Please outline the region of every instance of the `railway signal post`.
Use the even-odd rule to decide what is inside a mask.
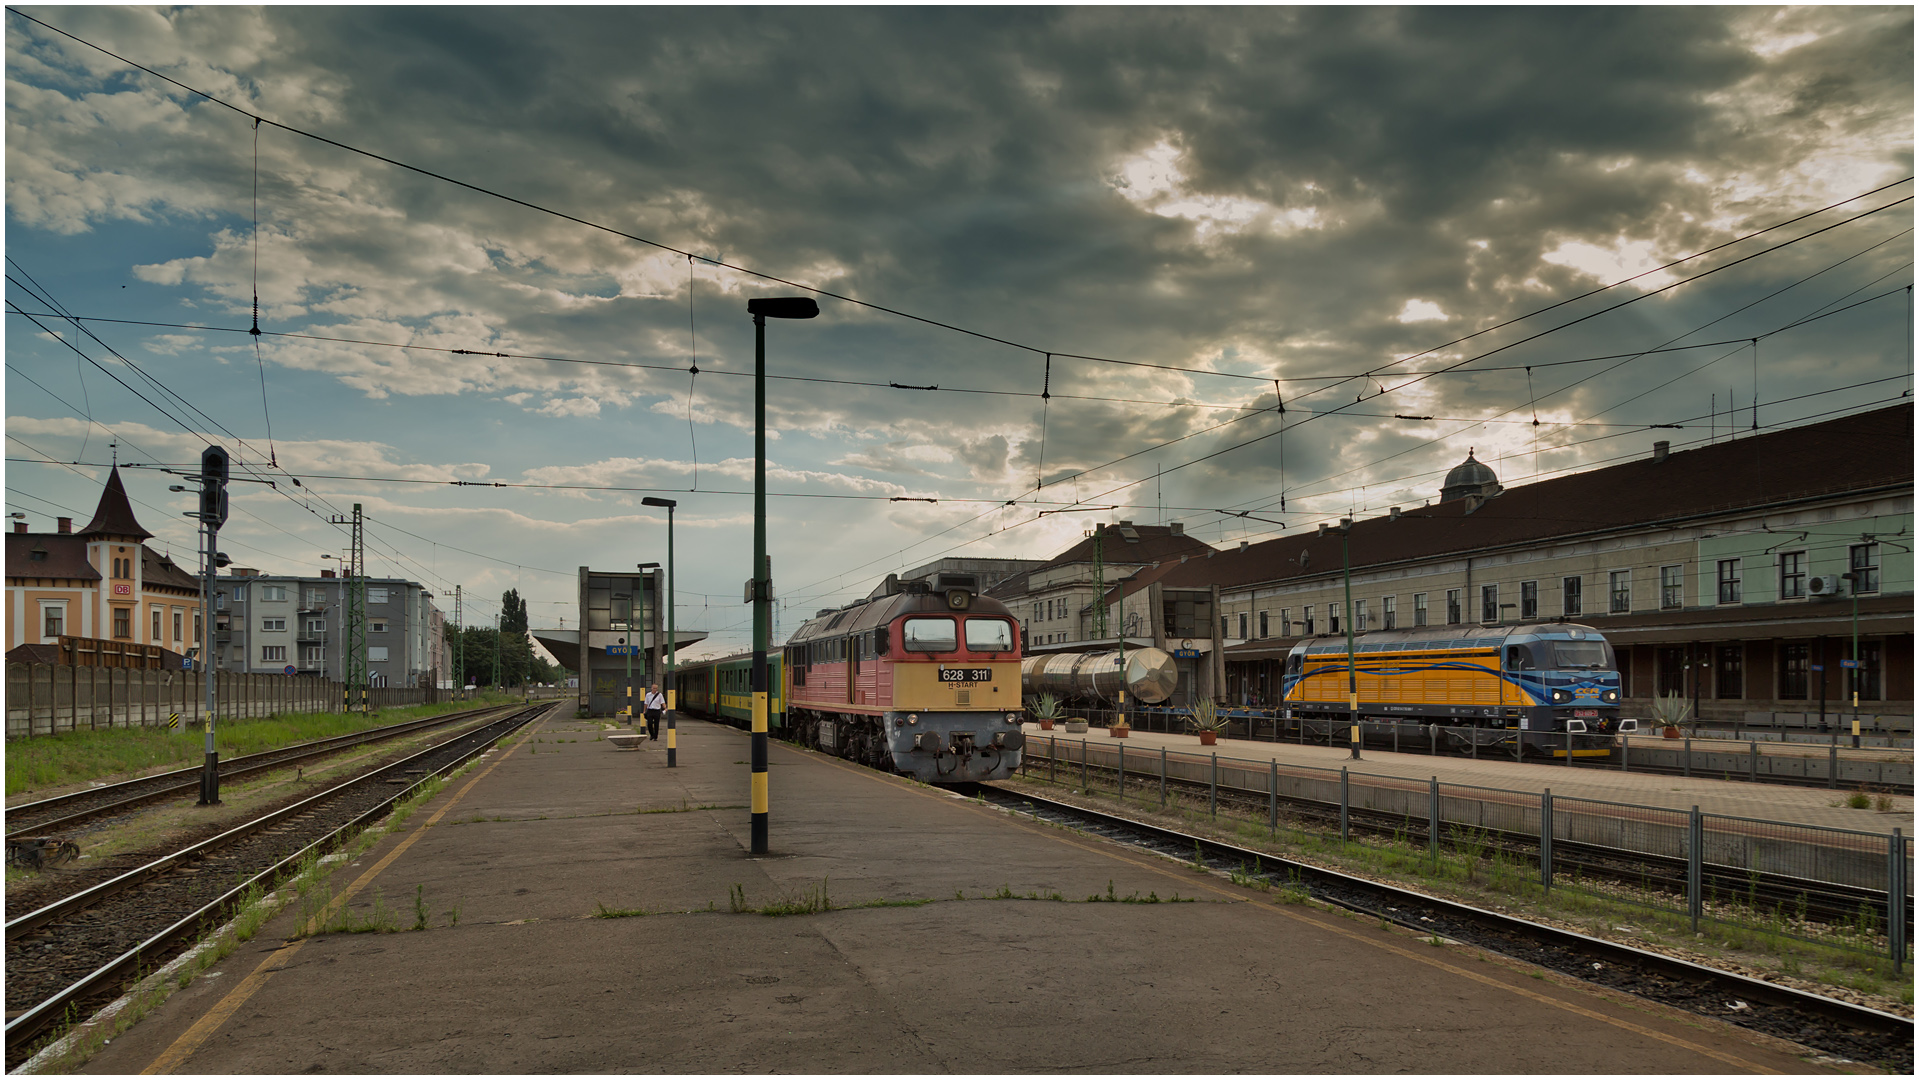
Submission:
[[[211,445],[203,451],[200,477],[199,509],[194,515],[200,520],[205,543],[202,565],[202,633],[200,666],[205,694],[204,766],[201,778],[199,806],[220,804],[218,757],[215,739],[216,679],[213,658],[214,633],[213,600],[214,578],[219,559],[217,535],[228,514],[227,486],[230,462],[227,452],[221,446]]]
[[[753,612],[753,654],[751,670],[752,727],[751,770],[751,854],[762,855],[769,851],[768,746],[768,672],[767,655],[770,645],[771,607],[771,584],[766,551],[765,326],[766,318],[809,319],[818,316],[818,304],[809,297],[749,298],[747,306],[755,327],[755,443],[753,564],[749,589]]]

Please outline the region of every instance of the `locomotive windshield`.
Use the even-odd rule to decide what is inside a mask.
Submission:
[[[967,650],[974,652],[1009,652],[1013,650],[1013,638],[1011,624],[1001,619],[975,619],[965,621],[965,638]]]
[[[919,617],[906,619],[903,625],[903,645],[906,650],[917,652],[955,652],[958,646],[957,627],[954,619],[950,617]]]
[[[1611,670],[1617,665],[1610,644],[1603,641],[1554,641],[1549,643],[1552,649],[1554,662],[1552,666],[1558,669],[1582,669]]]

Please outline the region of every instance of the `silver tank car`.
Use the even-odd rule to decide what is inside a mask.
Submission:
[[[1122,682],[1120,650],[1030,656],[1022,661],[1022,691],[1028,697],[1048,692],[1062,699],[1116,703],[1123,684],[1132,702],[1154,705],[1168,700],[1178,682],[1176,663],[1168,653],[1153,647],[1128,648],[1124,655],[1125,670]]]

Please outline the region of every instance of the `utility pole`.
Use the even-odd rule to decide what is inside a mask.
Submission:
[[[216,445],[210,445],[203,451],[200,478],[200,506],[195,515],[201,523],[204,544],[202,564],[201,671],[205,693],[204,756],[199,805],[216,805],[220,804],[218,758],[215,739],[216,691],[215,667],[213,662],[214,622],[212,615],[213,581],[219,559],[217,540],[218,531],[228,516],[227,485],[230,461],[227,451]]]
[[[1351,756],[1354,761],[1360,758],[1360,736],[1356,676],[1355,652],[1350,567],[1350,550],[1349,541],[1352,518],[1342,518],[1340,524],[1345,598],[1342,613],[1346,634],[1349,687],[1349,705]]]
[[[454,614],[454,667],[456,674],[456,699],[464,699],[465,675],[463,664],[463,638],[462,587],[456,583]]]
[[[330,523],[348,525],[350,529],[350,551],[345,565],[343,645],[343,713],[354,712],[354,690],[359,689],[359,712],[368,712],[368,677],[365,608],[365,557],[362,504],[354,503],[351,517],[332,515]]]

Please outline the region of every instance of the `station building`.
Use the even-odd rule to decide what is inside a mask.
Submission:
[[[1855,690],[1868,723],[1909,730],[1913,711],[1912,406],[1904,405],[1678,451],[1658,441],[1634,461],[1535,483],[1506,486],[1472,454],[1448,475],[1436,503],[1352,522],[1347,536],[1338,526],[1148,567],[1108,594],[1109,611],[1161,627],[1173,651],[1186,652],[1176,704],[1203,694],[1234,704],[1275,702],[1285,654],[1303,638],[1371,631],[1572,619],[1601,630],[1618,652],[1628,715],[1649,716],[1655,696],[1681,695],[1708,721],[1746,720],[1752,713],[1806,721],[1849,717]],[[1344,547],[1349,544],[1353,610],[1344,609]],[[1208,607],[1218,616],[1176,623],[1176,611]],[[1855,625],[1859,667],[1841,666],[1853,657]]]

